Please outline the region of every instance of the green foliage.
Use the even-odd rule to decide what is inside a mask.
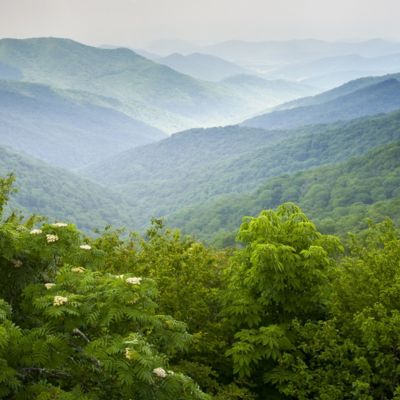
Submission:
[[[302,399],[314,398],[329,399],[360,399],[397,398],[399,391],[399,343],[400,313],[399,294],[400,238],[391,223],[385,222],[370,229],[364,238],[354,238],[348,254],[333,271],[332,296],[329,305],[330,313],[328,319],[303,325],[296,322],[292,326],[297,342],[296,350],[282,355],[276,368],[268,377],[286,396]]]
[[[248,217],[241,227],[237,238],[246,246],[237,252],[232,262],[228,289],[225,296],[225,312],[236,331],[233,347],[226,354],[232,357],[235,371],[242,377],[261,376],[269,372],[283,352],[293,348],[293,339],[289,329],[290,322],[295,319],[300,321],[317,320],[325,315],[327,298],[326,290],[327,282],[327,272],[333,265],[332,255],[341,248],[335,237],[321,235],[298,207],[292,204],[284,204],[275,211],[264,211],[256,218]]]
[[[157,299],[158,293],[154,282],[150,277],[135,276],[132,266],[128,273],[126,266],[122,264],[118,275],[100,268],[110,260],[107,233],[103,239],[86,240],[74,226],[62,223],[46,224],[34,229],[35,219],[22,223],[19,218],[11,217],[4,220],[0,226],[1,261],[0,266],[1,281],[0,294],[0,316],[0,397],[12,399],[71,399],[75,398],[92,399],[203,399],[207,398],[190,378],[179,372],[170,370],[170,359],[181,357],[191,341],[191,335],[187,332],[186,324],[158,311]],[[2,199],[7,199],[12,177],[1,181]]]
[[[246,217],[239,231],[237,248],[217,251],[165,227],[161,220],[155,219],[144,237],[109,228],[89,239],[73,225],[65,223],[47,223],[36,217],[26,218],[3,212],[0,225],[0,398],[15,400],[83,399],[194,400],[332,399],[395,399],[400,397],[400,278],[400,236],[393,223],[388,220],[348,239],[344,253],[338,237],[322,235],[297,205],[288,202],[274,210],[262,211],[258,217]],[[0,179],[1,210],[12,189],[13,176]]]

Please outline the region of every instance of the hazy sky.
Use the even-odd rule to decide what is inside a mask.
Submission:
[[[312,38],[334,40],[347,38],[355,40],[376,37],[400,40],[400,0],[192,0],[0,0],[0,37],[26,37],[49,36],[67,37],[93,44],[113,44],[131,46],[142,46],[156,39],[184,39],[201,43],[207,43],[231,39],[260,40],[273,39]]]

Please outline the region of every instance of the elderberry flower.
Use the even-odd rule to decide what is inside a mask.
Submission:
[[[71,268],[71,270],[72,272],[81,273],[85,272],[86,269],[82,267],[73,267],[75,268]]]
[[[67,297],[59,296],[55,296],[53,300],[53,305],[56,306],[60,306],[66,304],[68,302],[68,298]]]
[[[58,241],[59,239],[60,238],[56,235],[51,234],[47,234],[46,237],[46,239],[48,243],[52,243]]]
[[[42,230],[40,229],[32,229],[30,232],[31,235],[38,235],[42,233]]]
[[[12,261],[11,259],[12,265],[13,263],[14,268],[20,268],[23,264],[24,263],[20,260],[17,260],[13,259]]]
[[[140,285],[142,278],[138,277],[129,277],[131,278],[127,278],[126,281],[128,284],[135,285]]]
[[[68,224],[60,222],[57,222],[50,225],[53,227],[60,227],[58,228],[63,227],[67,227],[68,225]]]
[[[55,286],[55,283],[46,283],[44,284],[47,290],[48,290]]]
[[[85,250],[91,250],[91,246],[87,244],[82,244],[84,245],[80,245],[80,249]]]
[[[165,378],[167,377],[167,373],[166,372],[163,368],[159,367],[154,369],[153,368],[153,373],[159,377],[161,378]]]

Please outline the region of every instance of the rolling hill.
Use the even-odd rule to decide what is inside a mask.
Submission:
[[[353,156],[362,155],[372,148],[400,139],[400,111],[391,114],[329,125],[314,126],[292,131],[274,131],[252,130],[245,127],[232,127],[190,131],[173,136],[166,140],[129,151],[105,162],[90,167],[83,171],[89,178],[99,183],[112,187],[135,204],[136,221],[141,224],[146,223],[151,216],[166,216],[186,206],[199,204],[224,194],[231,194],[251,191],[271,178],[285,174],[343,161]]]
[[[291,109],[275,111],[244,121],[243,125],[268,129],[290,129],[313,124],[326,123],[349,120],[365,116],[391,112],[400,108],[400,82],[394,78],[390,78],[338,97],[326,102],[305,106],[299,106]]]
[[[216,83],[201,81],[175,71],[169,67],[155,63],[125,48],[107,49],[88,46],[67,39],[49,38],[19,40],[15,39],[0,39],[0,61],[20,74],[23,81],[48,85],[63,89],[83,91],[110,98],[115,99],[114,109],[162,130],[172,132],[190,127],[219,125],[242,119],[260,110],[258,103],[250,102],[225,86]]]
[[[400,142],[398,141],[369,151],[366,155],[352,158],[342,163],[320,167],[305,171],[272,179],[253,192],[239,195],[222,196],[218,200],[187,208],[168,218],[167,224],[181,228],[185,232],[210,241],[218,237],[223,240],[233,238],[244,214],[254,216],[264,209],[274,208],[285,202],[291,201],[297,203],[319,226],[326,233],[344,234],[348,231],[354,231],[368,227],[366,217],[377,220],[387,216],[393,218],[396,222],[400,222]]]
[[[11,81],[0,81],[0,144],[12,147],[57,166],[73,169],[103,160],[113,154],[166,137],[164,133],[113,109],[111,100],[86,93],[54,89],[44,85]]]
[[[117,226],[128,226],[132,224],[130,217],[131,211],[121,197],[105,188],[97,185],[74,174],[47,164],[4,147],[0,147],[0,175],[4,176],[9,173],[14,173],[16,177],[16,187],[19,191],[12,196],[9,209],[15,209],[40,215],[45,215],[52,219],[75,223],[81,228],[88,231],[96,228],[100,229],[110,224]]]
[[[290,109],[298,107],[303,107],[313,105],[322,104],[332,100],[338,99],[338,98],[355,92],[355,91],[363,89],[375,84],[391,79],[395,79],[400,81],[400,73],[396,73],[394,74],[388,74],[376,77],[366,77],[353,80],[334,88],[315,95],[293,100],[282,104],[274,108],[274,111]]]

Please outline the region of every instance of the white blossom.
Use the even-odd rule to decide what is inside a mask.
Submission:
[[[68,298],[67,297],[59,296],[55,296],[53,300],[53,305],[56,306],[60,306],[66,304],[68,302]]]
[[[140,285],[142,278],[140,277],[129,277],[131,278],[127,278],[126,281],[128,284],[135,285]]]
[[[50,225],[53,227],[59,227],[57,228],[66,227],[68,226],[68,224],[61,222],[57,222]]]
[[[32,229],[30,232],[31,235],[38,235],[42,233],[42,230],[40,229]]]
[[[60,238],[56,235],[51,234],[47,234],[46,237],[46,239],[48,243],[52,243],[58,241],[59,239]]]
[[[81,273],[85,272],[86,269],[82,267],[73,267],[75,268],[71,268],[71,270],[72,272]]]
[[[81,246],[80,244],[80,249],[85,250],[91,250],[91,246],[87,244],[82,244]]]
[[[167,373],[166,372],[163,368],[159,367],[154,369],[153,368],[153,373],[159,377],[161,378],[165,378],[167,377]]]
[[[23,264],[24,263],[20,260],[17,260],[13,259],[12,261],[11,259],[12,265],[13,263],[14,268],[20,268]]]
[[[44,284],[47,290],[48,290],[55,286],[55,283],[46,283]]]

